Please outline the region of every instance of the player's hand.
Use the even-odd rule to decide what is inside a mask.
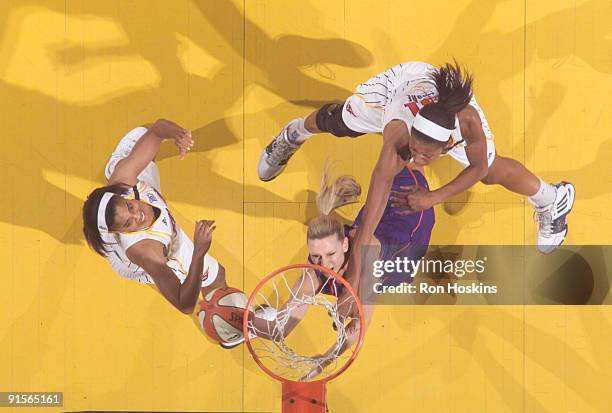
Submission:
[[[201,220],[196,222],[194,234],[194,251],[198,253],[203,255],[207,253],[211,245],[212,241],[212,234],[216,227],[213,220]]]
[[[179,151],[179,159],[183,160],[186,154],[193,146],[194,142],[190,131],[171,121],[166,119],[159,119],[152,125],[151,130],[161,138],[164,139],[173,139]]]
[[[178,130],[176,136],[174,137],[175,143],[179,151],[179,160],[183,160],[187,152],[191,150],[194,144],[194,140],[193,139],[190,131],[183,129]]]
[[[344,288],[341,293],[337,298],[338,308],[338,313],[342,319],[351,319],[357,316],[358,312],[357,305],[354,296],[349,292],[347,288]],[[357,292],[357,289],[353,289]]]
[[[403,186],[399,187],[404,191],[392,191],[390,198],[392,207],[404,208],[404,210],[395,212],[399,215],[406,215],[431,208],[437,203],[436,197],[428,189],[415,185],[413,186]]]

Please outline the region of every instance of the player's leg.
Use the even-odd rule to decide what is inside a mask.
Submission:
[[[488,175],[481,181],[487,185],[491,185],[498,184],[513,192],[527,196],[530,196],[536,193],[540,187],[540,179],[523,166],[521,163],[513,159],[501,156],[496,154],[495,159],[489,167]]]
[[[553,184],[547,183],[535,175],[519,162],[513,159],[496,155],[492,134],[484,113],[474,97],[470,103],[478,112],[481,119],[483,130],[487,139],[487,156],[489,168],[487,176],[481,181],[485,184],[490,185],[499,184],[513,192],[526,196],[536,209],[534,215],[538,224],[538,249],[544,253],[549,253],[555,250],[564,240],[567,234],[566,216],[572,209],[575,197],[575,190],[572,184],[565,182]],[[450,150],[449,154],[466,168],[469,164],[464,148],[458,147]]]
[[[287,165],[288,161],[304,142],[314,135],[322,133],[330,133],[337,137],[356,137],[364,134],[350,129],[343,120],[342,114],[345,105],[341,103],[328,103],[310,114],[305,118],[297,118],[286,124],[277,136],[264,150],[259,160],[258,171],[259,178],[264,181],[269,181],[280,175]]]
[[[501,156],[495,153],[495,147],[492,139],[487,139],[487,154],[489,165],[488,174],[481,182],[487,185],[500,185],[511,191],[521,195],[526,196],[535,209],[534,216],[538,226],[538,249],[543,253],[550,253],[560,246],[566,237],[568,229],[566,219],[573,206],[575,198],[575,190],[572,184],[567,182],[562,182],[554,184],[547,183],[527,169],[524,165],[513,159]],[[464,148],[454,148],[448,153],[466,168],[469,164]]]
[[[292,155],[296,152],[303,143],[314,135],[322,133],[329,133],[337,137],[357,137],[367,133],[382,133],[384,108],[391,83],[399,73],[397,67],[372,77],[358,86],[354,95],[350,96],[344,103],[328,103],[304,118],[295,119],[285,125],[279,134],[265,149],[260,158],[258,166],[258,174],[261,180],[267,181],[271,180],[282,173]]]
[[[535,175],[519,162],[510,158],[496,156],[494,161],[489,168],[488,175],[481,181],[488,185],[499,184],[511,191],[528,197],[529,202],[534,205],[535,211],[534,216],[538,225],[538,249],[544,253],[550,253],[560,246],[566,237],[568,229],[566,219],[573,206],[575,198],[575,188],[571,183],[563,182],[553,184],[547,183]]]

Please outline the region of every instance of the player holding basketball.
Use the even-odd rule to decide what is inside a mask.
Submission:
[[[355,237],[354,252],[351,256],[351,274],[360,273],[361,246],[370,244],[374,231],[384,212],[394,177],[410,158],[417,165],[427,165],[446,152],[466,168],[452,181],[433,191],[422,188],[414,188],[408,193],[400,194],[397,204],[412,212],[427,209],[469,188],[479,181],[487,185],[498,184],[514,192],[527,196],[535,208],[535,218],[538,224],[538,249],[544,253],[552,253],[564,240],[567,233],[566,217],[572,208],[575,196],[574,186],[569,183],[547,184],[515,160],[496,155],[491,131],[485,118],[472,93],[472,77],[462,71],[457,64],[447,64],[439,68],[420,62],[410,62],[395,66],[358,86],[355,93],[342,104],[327,104],[304,118],[292,120],[266,148],[259,159],[258,176],[265,181],[273,179],[283,171],[291,157],[305,141],[315,134],[327,132],[339,137],[357,137],[367,133],[383,133],[383,146],[372,175],[361,226]],[[358,285],[358,278],[351,283]]]
[[[93,190],[83,205],[84,234],[89,246],[96,252],[105,257],[116,272],[123,277],[156,286],[160,293],[176,308],[186,314],[192,314],[196,305],[200,290],[205,294],[217,288],[226,286],[224,267],[214,258],[208,254],[214,229],[214,221],[204,220],[196,222],[193,243],[174,219],[161,193],[159,171],[154,159],[164,139],[174,139],[181,160],[194,144],[190,132],[170,121],[159,119],[149,129],[138,127],[129,132],[120,142],[105,167],[105,174],[109,185]],[[241,343],[241,339],[234,343],[220,343],[225,348],[231,348]]]

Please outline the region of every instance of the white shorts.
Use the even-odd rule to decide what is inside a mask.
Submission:
[[[174,242],[175,246],[171,246],[171,250],[166,265],[170,267],[177,276],[182,284],[187,276],[192,259],[194,246],[192,241],[181,228],[177,228],[178,233]],[[209,254],[205,254],[203,265],[203,279],[201,285],[202,288],[209,286],[216,280],[219,272],[220,266],[217,260]]]
[[[105,167],[105,176],[109,180],[118,162],[129,155],[134,146],[147,130],[145,127],[136,127],[126,134],[121,140],[115,149]],[[160,185],[160,175],[158,167],[154,162],[150,162],[144,170],[138,175],[138,179],[146,183],[154,188],[159,192],[161,192]]]
[[[122,277],[142,283],[147,284],[154,284],[153,278],[140,267],[130,261],[122,250],[115,244],[110,252],[106,257],[114,271]],[[181,231],[181,235],[188,239],[188,244],[177,254],[172,254],[168,259],[166,265],[170,268],[181,284],[183,284],[187,276],[191,262],[193,247],[191,240]],[[201,283],[201,288],[207,287],[213,283],[217,278],[221,264],[212,256],[207,253],[204,258],[203,267],[203,279]],[[181,242],[185,243],[185,239]]]
[[[408,81],[422,79],[425,74],[426,68],[432,66],[419,62],[414,62],[396,66],[367,80],[356,88],[355,94],[351,95],[344,103],[342,114],[343,121],[349,129],[361,133],[382,133],[385,125],[384,119],[386,104],[391,98],[394,88]],[[493,163],[495,156],[495,149],[493,135],[483,112],[473,96],[470,103],[477,111],[481,119],[483,130],[487,139],[487,156],[489,167]],[[446,153],[466,167],[470,165],[465,149],[465,144],[460,144]]]

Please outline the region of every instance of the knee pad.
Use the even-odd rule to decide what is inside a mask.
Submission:
[[[323,106],[318,110],[316,117],[316,125],[319,130],[330,133],[337,137],[355,137],[363,135],[363,133],[355,132],[347,127],[342,118],[343,104],[341,103],[331,103]]]

